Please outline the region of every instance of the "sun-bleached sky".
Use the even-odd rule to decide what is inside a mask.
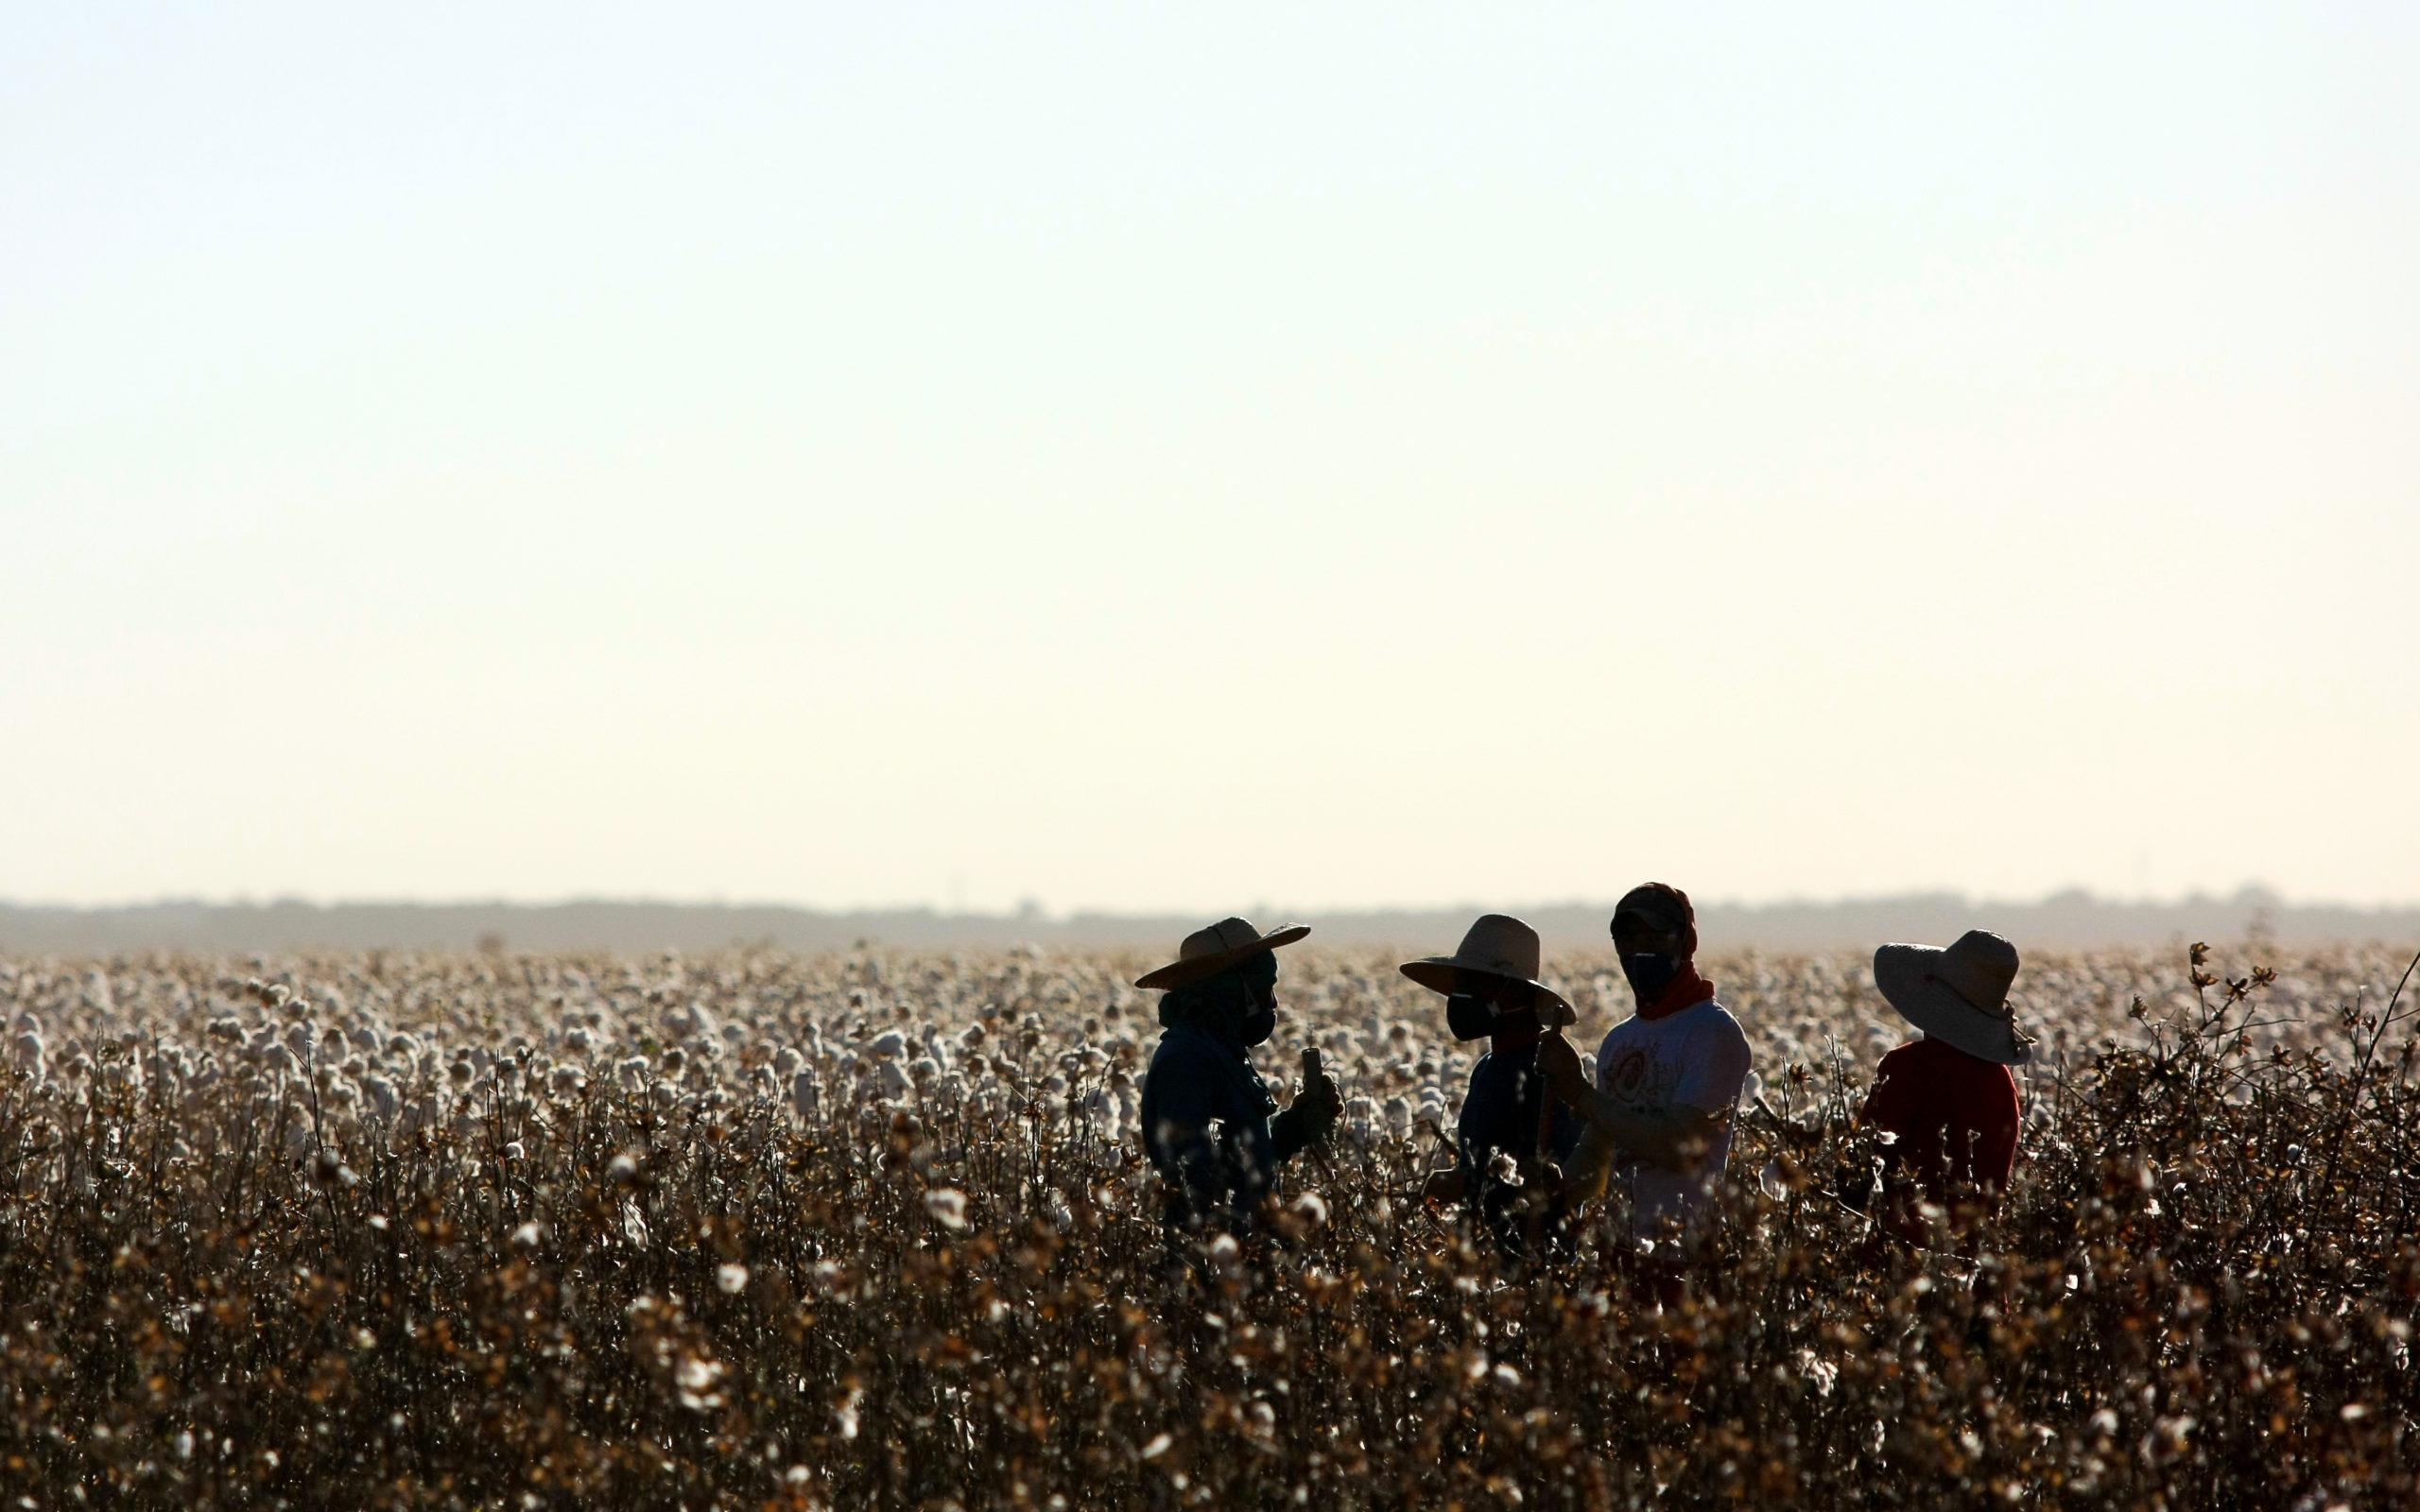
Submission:
[[[2262,881],[2299,900],[2420,900],[2420,11],[2405,6],[913,6],[12,7],[0,50],[0,899],[651,897],[1189,910],[1603,898],[1650,874],[1740,901],[1946,888],[2162,895]]]

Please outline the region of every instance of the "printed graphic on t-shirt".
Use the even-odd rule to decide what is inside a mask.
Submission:
[[[1638,1105],[1647,1087],[1650,1070],[1648,1050],[1642,1046],[1633,1046],[1626,1050],[1604,1075],[1601,1084],[1604,1090],[1627,1105]]]
[[[1707,1113],[1722,1114],[1735,1108],[1752,1060],[1749,1047],[1736,1020],[1717,1003],[1707,1002],[1659,1020],[1629,1019],[1616,1025],[1599,1047],[1598,1086],[1626,1108],[1640,1112],[1665,1112],[1679,1104]],[[1693,1227],[1700,1207],[1726,1162],[1733,1130],[1727,1119],[1715,1130],[1695,1173],[1685,1174],[1643,1164],[1625,1153],[1616,1160],[1616,1178],[1629,1186],[1635,1232],[1651,1237],[1668,1218]]]

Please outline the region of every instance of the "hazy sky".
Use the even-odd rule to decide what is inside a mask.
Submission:
[[[2420,9],[2408,6],[1267,6],[96,7],[8,4],[0,35],[0,899],[626,897],[1140,909],[1603,899],[1651,874],[1728,900],[1955,888],[2169,894],[2262,880],[2301,900],[2420,900]]]

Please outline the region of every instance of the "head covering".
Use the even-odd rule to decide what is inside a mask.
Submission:
[[[1248,958],[1300,940],[1309,933],[1308,927],[1291,923],[1264,936],[1241,917],[1231,917],[1187,936],[1181,945],[1179,960],[1137,978],[1135,987],[1147,989],[1174,988],[1216,975]]]
[[[1533,990],[1541,1023],[1549,1029],[1575,1022],[1576,1016],[1566,999],[1538,979],[1542,949],[1536,930],[1512,916],[1489,914],[1474,921],[1454,955],[1428,957],[1403,964],[1399,969],[1404,975],[1429,989],[1449,995],[1509,981],[1522,983]]]
[[[1617,904],[1609,926],[1609,934],[1618,935],[1625,916],[1638,915],[1658,929],[1672,932],[1682,936],[1681,956],[1685,961],[1694,956],[1699,945],[1693,906],[1685,891],[1665,883],[1652,882],[1632,888]]]
[[[1933,1038],[1984,1060],[2013,1065],[2030,1062],[2032,1039],[2017,1027],[2007,994],[2019,967],[2019,956],[2012,942],[1996,934],[1978,930],[1966,933],[1946,949],[1907,944],[1885,944],[1875,953],[1874,972],[1878,989],[1906,1021]]]

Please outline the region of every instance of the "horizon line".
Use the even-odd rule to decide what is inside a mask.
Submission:
[[[237,895],[220,898],[169,894],[120,902],[34,902],[0,897],[0,911],[92,915],[173,909],[234,910],[457,909],[475,908],[539,911],[588,907],[790,912],[838,919],[908,914],[937,919],[998,921],[1190,919],[1199,911],[1176,906],[1115,907],[1093,905],[1057,907],[1030,899],[1004,908],[950,907],[929,901],[827,905],[781,900],[578,894],[537,899],[498,895],[441,898],[356,896],[330,900],[291,893],[268,896]],[[2266,906],[2282,910],[2392,913],[2420,910],[2420,899],[2363,901],[2289,897],[2265,885],[2248,882],[2228,889],[2198,889],[2172,895],[2117,895],[2073,885],[2029,896],[1994,895],[1946,885],[1831,895],[1788,894],[1760,899],[1721,898],[1697,901],[1698,908],[1750,913],[1841,908],[1932,901],[1988,907],[2038,908],[2058,904],[2134,909],[2165,909],[2211,904]],[[1612,907],[1619,895],[1604,898],[1572,897],[1494,905],[1472,899],[1433,902],[1392,902],[1340,905],[1275,905],[1261,898],[1248,904],[1256,914],[1345,917],[1460,913],[1469,911],[1543,912]]]

